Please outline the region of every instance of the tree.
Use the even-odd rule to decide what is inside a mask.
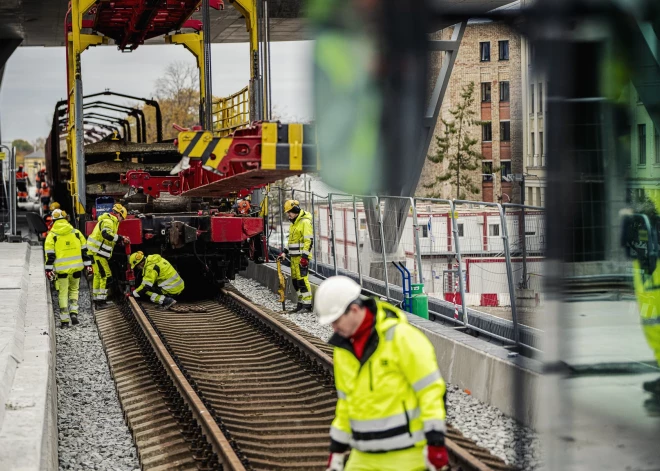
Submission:
[[[43,150],[45,149],[46,139],[42,137],[38,137],[40,138],[35,139],[32,144],[35,150]]]
[[[181,126],[190,128],[199,123],[199,91],[198,70],[194,65],[179,61],[174,61],[167,66],[162,77],[158,78],[156,82],[155,98],[160,105],[163,123],[163,139],[174,139],[178,133],[171,125],[175,123]],[[156,140],[156,120],[154,107],[144,105],[143,109],[147,125],[147,141],[152,142]]]
[[[455,108],[448,110],[454,119],[450,121],[442,119],[444,127],[443,135],[435,137],[438,148],[435,154],[426,156],[432,163],[439,163],[448,162],[447,173],[438,175],[432,183],[423,185],[425,188],[432,189],[436,184],[448,181],[455,187],[457,199],[466,199],[466,192],[473,195],[480,193],[480,187],[475,183],[473,172],[481,168],[483,155],[475,148],[479,141],[473,137],[471,132],[474,127],[487,123],[476,119],[477,113],[473,108],[475,100],[474,94],[475,82],[471,82],[463,87],[459,102]],[[436,190],[431,197],[441,197]]]
[[[24,155],[34,152],[34,147],[28,141],[21,139],[15,139],[12,143],[12,147],[16,148],[16,153]]]

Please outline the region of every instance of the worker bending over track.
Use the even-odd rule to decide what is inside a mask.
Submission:
[[[350,445],[351,449],[345,471],[397,471],[448,470],[448,455],[444,444],[445,428],[445,384],[439,371],[433,346],[423,333],[408,323],[405,313],[390,304],[361,296],[361,286],[348,277],[334,275],[321,283],[315,295],[315,310],[322,325],[332,324],[335,333],[328,342],[334,346],[334,375],[338,398],[335,417],[330,430],[331,444],[327,471],[343,471],[345,459]]]
[[[297,307],[290,312],[295,312],[304,311],[311,312],[312,308],[312,296],[311,289],[308,278],[308,267],[313,241],[313,236],[312,215],[299,207],[300,203],[296,200],[287,200],[284,204],[284,209],[291,223],[289,231],[288,246],[277,258],[284,259],[288,253],[291,262],[290,266],[292,283],[297,292],[298,298]]]
[[[118,235],[118,231],[119,223],[127,217],[127,210],[120,204],[115,204],[110,212],[99,216],[97,224],[88,239],[89,249],[94,255],[95,270],[94,271],[92,298],[95,304],[96,309],[103,309],[108,306],[107,299],[108,292],[107,287],[108,280],[112,275],[108,261],[111,258],[114,247],[117,242],[125,244],[130,244],[130,238]]]
[[[78,324],[78,308],[79,288],[82,271],[85,266],[88,272],[92,271],[92,260],[88,254],[86,241],[84,235],[66,220],[66,213],[60,209],[55,209],[52,213],[53,225],[46,238],[44,247],[46,256],[45,271],[48,278],[55,281],[55,286],[58,292],[61,327],[68,327],[70,322],[74,325]]]
[[[171,297],[181,293],[185,287],[184,281],[170,263],[159,255],[150,255],[145,257],[143,252],[139,251],[130,255],[129,260],[130,265],[133,270],[142,272],[141,284],[131,293],[135,298],[139,298],[143,295],[148,296],[151,301],[160,305],[163,310],[166,310],[173,306],[177,301]]]

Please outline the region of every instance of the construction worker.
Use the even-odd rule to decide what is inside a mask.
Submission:
[[[117,242],[125,244],[131,244],[128,237],[118,235],[119,223],[127,217],[127,210],[119,203],[113,205],[111,212],[100,215],[94,229],[88,238],[88,246],[94,257],[94,273],[92,297],[95,304],[96,309],[103,309],[108,306],[107,299],[108,292],[107,287],[108,280],[112,275],[108,261],[111,258],[114,247]]]
[[[55,202],[54,202],[49,205],[48,210],[48,211],[44,214],[43,219],[46,225],[49,232],[52,227],[53,223],[52,212],[57,209],[61,209],[59,203]],[[48,233],[42,233],[42,237],[47,237]]]
[[[37,172],[36,179],[35,177],[37,185],[38,184],[45,183],[46,181],[46,169],[47,168],[43,167]]]
[[[136,289],[132,291],[132,295],[137,298],[144,296],[149,297],[150,301],[160,305],[161,309],[166,310],[173,306],[177,301],[171,297],[181,293],[185,287],[184,281],[170,263],[159,255],[153,255],[145,256],[141,250],[130,255],[129,259],[129,263],[132,269],[137,272],[141,272],[141,283]]]
[[[50,193],[50,189],[45,181],[41,183],[41,187],[39,190],[39,194],[43,211],[47,211],[49,208],[50,200],[51,198]]]
[[[46,258],[45,269],[46,275],[50,280],[55,281],[55,286],[58,293],[61,327],[68,327],[70,322],[74,325],[78,324],[78,303],[80,279],[83,268],[92,273],[92,261],[88,253],[85,237],[66,220],[66,213],[60,209],[55,209],[52,214],[54,223],[46,238],[44,247]]]
[[[405,313],[388,303],[362,296],[360,285],[346,276],[333,276],[322,282],[315,295],[315,310],[321,325],[331,324],[335,333],[328,342],[334,346],[334,375],[338,398],[335,417],[330,428],[331,445],[327,471],[362,471],[418,471],[427,470],[435,471],[448,469],[448,457],[444,442],[446,427],[445,395],[446,387],[439,371],[433,346],[423,333],[408,323]],[[350,445],[351,449],[348,462],[343,465]]]
[[[28,174],[24,170],[24,165],[19,165],[15,178],[16,178],[17,197],[19,202],[27,202],[29,194],[28,193],[28,186],[30,183]]]
[[[282,260],[289,254],[291,262],[290,268],[291,270],[291,276],[293,285],[297,292],[298,300],[297,307],[290,312],[312,311],[312,296],[311,289],[308,278],[309,261],[311,257],[311,251],[313,243],[313,236],[312,215],[300,208],[300,203],[296,200],[287,200],[284,204],[284,209],[291,224],[289,231],[288,245],[278,257]]]

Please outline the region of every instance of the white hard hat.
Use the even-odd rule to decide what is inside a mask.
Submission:
[[[326,325],[331,324],[344,314],[350,304],[360,298],[361,293],[361,289],[360,285],[350,278],[345,276],[334,276],[325,280],[321,283],[316,291],[314,298],[314,306],[320,325]]]

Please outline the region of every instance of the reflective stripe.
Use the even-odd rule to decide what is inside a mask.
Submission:
[[[153,302],[155,302],[158,297],[158,295],[154,293],[150,296],[150,300]]]
[[[335,441],[340,443],[347,444],[350,442],[351,438],[350,434],[335,427],[331,425],[330,431],[330,435],[331,439]]]
[[[118,234],[115,234],[113,238],[114,243],[115,242],[117,241],[119,237]]]
[[[55,250],[45,250],[45,253],[48,254],[55,254]]]
[[[153,283],[149,281],[145,280],[143,280],[143,284],[146,286],[152,287],[153,285]]]
[[[337,395],[339,400],[340,399],[346,400],[347,398],[346,393],[340,390],[337,390]]]
[[[81,263],[76,263],[78,264],[70,264],[63,267],[61,266],[59,267],[55,267],[55,271],[60,271],[57,269],[64,270],[80,268],[81,269],[85,266]]]
[[[407,425],[409,421],[419,417],[421,409],[417,408],[407,413],[401,413],[385,418],[366,420],[350,420],[351,428],[354,432],[378,432],[398,427]]]
[[[289,254],[291,256],[296,256],[301,255],[301,252],[299,251],[290,251]]]
[[[301,244],[289,244],[288,247],[290,249],[297,249],[301,248]]]
[[[430,419],[425,421],[424,422],[424,432],[437,431],[441,432],[446,433],[446,425],[444,420],[438,419]]]
[[[422,441],[424,438],[424,434],[421,430],[411,433],[413,434],[405,433],[388,438],[369,440],[351,440],[351,446],[357,450],[365,452],[386,451],[402,449],[413,447],[418,442]]]
[[[392,341],[394,337],[395,330],[398,325],[398,324],[391,326],[386,332],[385,337],[386,341]]]
[[[646,326],[659,325],[660,323],[660,318],[656,317],[654,318],[642,318],[642,325]]]
[[[97,240],[90,237],[87,241],[89,245],[90,244],[93,245],[97,247],[101,247],[102,243],[98,241]]]
[[[80,247],[83,249],[87,249],[88,248],[87,244],[85,244]]]
[[[67,257],[63,258],[57,258],[55,263],[61,263],[65,262],[81,260],[82,262],[82,258],[79,254],[78,256]]]
[[[310,252],[306,250],[303,250],[302,253],[304,255],[308,255],[309,257],[310,253]]]
[[[105,250],[100,250],[96,252],[97,255],[102,256],[106,258],[110,258],[111,257],[111,253]]]
[[[435,371],[415,382],[412,386],[415,392],[418,392],[430,385],[441,378],[439,370],[435,370]]]
[[[312,239],[315,237],[312,235],[307,235],[309,236],[304,236],[304,239]]]
[[[86,266],[91,266],[92,264],[92,262],[90,261],[84,261],[83,265]]]
[[[53,270],[54,266],[53,268],[53,265],[45,265],[45,270]]]
[[[139,292],[135,291],[133,291],[133,296],[136,298],[140,298]]]
[[[178,274],[176,274],[161,283],[157,284],[161,287],[165,287],[172,283],[178,278]]]
[[[181,279],[179,279],[176,283],[169,285],[160,285],[159,284],[160,288],[169,290],[175,288],[180,285],[183,284],[183,280]]]

